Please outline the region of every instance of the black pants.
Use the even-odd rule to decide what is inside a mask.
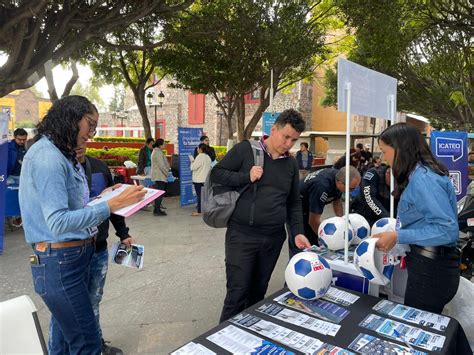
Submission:
[[[413,250],[407,254],[406,260],[408,276],[404,304],[413,307],[423,310],[436,313],[441,313],[445,305],[453,298],[456,293],[458,288],[460,275],[459,262],[459,252],[454,252],[447,255],[437,255],[435,260],[419,254]]]
[[[161,205],[164,194],[154,200],[154,212],[156,212],[160,211],[161,207]],[[154,183],[153,188],[161,190],[166,191],[166,182],[158,181],[154,181]]]
[[[226,287],[227,291],[220,319],[220,323],[230,318],[263,299],[267,290],[268,284],[277,261],[280,254],[283,243],[286,237],[286,233],[282,225],[281,232],[270,235],[261,235],[256,228],[255,233],[248,233],[248,228],[244,231],[238,229],[238,226],[229,226],[226,233],[225,250],[226,275],[227,280]]]
[[[201,213],[201,190],[204,184],[205,183],[195,183],[193,182],[194,187],[196,192],[197,198],[197,212],[200,213]]]

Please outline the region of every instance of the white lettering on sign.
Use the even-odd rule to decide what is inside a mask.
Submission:
[[[439,147],[441,148],[448,149],[461,149],[462,147],[463,146],[459,143],[439,143]]]

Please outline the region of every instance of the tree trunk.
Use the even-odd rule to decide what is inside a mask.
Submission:
[[[145,100],[145,89],[144,91],[145,84],[139,83],[136,87],[132,88],[135,100],[139,111],[142,118],[142,122],[144,130],[145,138],[153,138],[150,126],[150,122],[148,118],[148,115]]]
[[[238,142],[240,142],[245,139],[244,133],[245,127],[245,109],[244,94],[240,94],[236,96],[237,126],[237,136]]]
[[[52,61],[49,61],[44,64],[45,79],[46,78],[48,88],[48,92],[50,99],[50,100],[53,104],[57,99],[58,101],[58,96],[56,90],[52,71],[53,67],[53,65]]]
[[[270,99],[269,101],[270,90],[266,90],[266,88],[262,88],[260,97],[263,97],[256,111],[249,122],[245,128],[244,133],[244,139],[250,139],[253,131],[258,123],[262,118],[262,114],[268,108]],[[263,129],[263,124],[262,126],[262,131]],[[264,94],[267,92],[267,95]]]
[[[76,61],[72,61],[71,64],[72,75],[65,87],[63,92],[62,97],[68,96],[70,93],[73,87],[77,81],[79,77],[77,66],[77,62]]]

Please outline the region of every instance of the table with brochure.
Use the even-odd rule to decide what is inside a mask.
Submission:
[[[311,301],[304,300],[295,296],[286,288],[272,295],[229,320],[222,323],[174,351],[172,354],[291,354],[416,354],[470,354],[470,348],[463,330],[455,319],[445,316],[422,311],[380,298],[337,287],[331,287],[324,298]]]

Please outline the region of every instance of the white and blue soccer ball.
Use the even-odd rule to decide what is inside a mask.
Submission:
[[[386,285],[390,282],[394,270],[394,266],[391,262],[388,254],[377,249],[375,245],[377,241],[377,238],[367,238],[360,243],[356,249],[354,255],[354,263],[356,267],[361,273],[361,274],[371,282],[380,285]]]
[[[344,249],[344,243],[345,219],[342,217],[332,217],[323,221],[320,225],[318,229],[318,233],[320,244],[321,244],[329,249],[334,251]],[[354,232],[351,225],[349,223],[348,236],[349,246],[353,240]]]
[[[285,274],[285,280],[288,287],[292,293],[301,298],[310,300],[320,298],[326,294],[332,282],[332,272],[328,262],[322,257],[313,252],[305,251],[307,252],[301,252],[293,256],[286,267]]]
[[[378,220],[373,224],[371,232],[371,235],[375,235],[384,232],[391,231],[395,231],[396,229],[396,219],[388,217],[385,217]]]
[[[369,224],[367,220],[361,215],[356,213],[352,213],[350,214],[349,215],[349,221],[354,231],[354,237],[352,241],[352,244],[358,244],[364,239],[370,236],[371,229]]]

